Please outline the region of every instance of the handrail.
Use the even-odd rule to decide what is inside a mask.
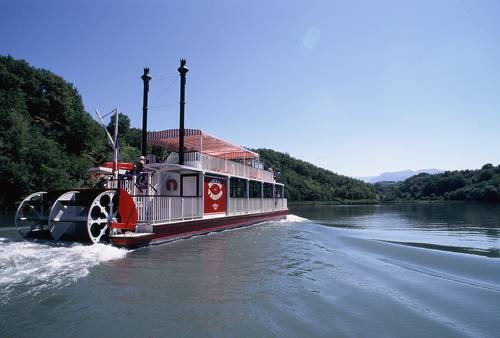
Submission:
[[[228,212],[229,215],[246,214],[250,213],[263,212],[283,210],[287,210],[287,200],[284,198],[248,198],[244,197],[242,198],[231,198],[230,200]]]
[[[274,173],[269,171],[242,164],[234,161],[221,158],[204,153],[194,152],[185,153],[185,165],[206,170],[214,171],[247,178],[265,181],[265,182],[274,183]],[[178,159],[176,153],[171,153],[167,159],[167,163],[177,163]]]
[[[201,198],[201,196],[178,196],[170,195],[152,194],[137,194],[133,195],[129,195],[132,197],[154,197],[152,198],[160,197],[179,198]]]
[[[121,188],[127,191],[130,195],[135,195],[137,191],[146,191],[148,192],[153,191],[157,192],[158,178],[157,172],[156,170],[152,172],[145,172],[146,177],[145,181],[141,184],[137,183],[137,179],[138,175],[133,175],[128,177],[122,178],[110,178],[106,181],[109,185],[108,188]]]
[[[138,214],[138,222],[155,224],[160,223],[167,223],[173,221],[200,218],[203,216],[202,209],[202,197],[161,196],[155,195],[134,195],[133,198],[137,208]]]
[[[203,217],[203,199],[201,196],[193,197],[171,196],[161,195],[132,195],[137,208],[139,223],[148,223],[152,224],[167,223],[175,221],[195,219]],[[227,211],[228,216],[234,215],[285,210],[287,209],[287,200],[283,198],[230,198]]]

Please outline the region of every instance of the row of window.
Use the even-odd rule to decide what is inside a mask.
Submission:
[[[283,197],[284,190],[282,185],[276,185],[269,183],[264,183],[256,181],[250,180],[248,182],[248,196],[251,198],[262,198],[260,197],[269,198],[279,198]],[[242,198],[246,197],[247,184],[247,180],[238,178],[231,177],[230,182],[230,197],[235,198]]]

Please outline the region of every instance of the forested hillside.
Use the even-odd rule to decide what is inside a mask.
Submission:
[[[350,200],[373,199],[376,197],[372,186],[359,180],[336,174],[334,172],[320,168],[310,163],[296,159],[287,154],[267,149],[257,149],[257,151],[266,165],[276,171],[280,171],[280,176],[279,181],[285,184],[287,197],[293,201],[337,201]]]
[[[29,192],[60,188],[78,187],[86,177],[88,168],[96,163],[102,162],[110,153],[101,128],[84,109],[80,95],[74,87],[60,77],[48,71],[31,67],[27,62],[8,57],[0,56],[0,185],[1,189],[0,204],[10,205]]]
[[[402,182],[382,182],[374,185],[378,198],[382,201],[432,200],[460,200],[471,201],[500,202],[500,165],[495,167],[491,164],[486,164],[481,169],[475,170],[450,171],[440,174],[431,175],[429,174],[420,174],[412,177]]]
[[[84,109],[81,96],[73,85],[49,71],[31,67],[27,62],[0,55],[0,184],[1,188],[0,205],[11,206],[21,198],[31,192],[43,190],[81,187],[88,175],[88,168],[111,159],[111,151],[101,128]],[[294,201],[337,201],[371,199],[377,198],[382,201],[433,200],[460,200],[500,202],[500,167],[488,164],[477,170],[450,171],[437,175],[419,174],[399,183],[385,182],[369,185],[359,180],[336,174],[285,154],[268,149],[256,149],[267,166],[280,172],[279,180],[285,184],[288,198]],[[139,154],[140,142],[140,129],[132,128],[128,117],[122,114],[119,122],[121,155],[123,161],[134,161]],[[161,148],[150,149],[161,159],[166,156]],[[110,121],[109,130],[113,129],[114,121]]]
[[[10,57],[0,56],[0,184],[1,188],[0,205],[9,207],[31,192],[54,189],[76,188],[84,184],[90,167],[111,159],[111,151],[101,127],[84,109],[81,96],[73,85],[49,71],[32,67],[27,62]],[[375,195],[372,188],[364,183],[317,167],[309,163],[292,158],[289,155],[266,149],[259,149],[260,154],[268,166],[281,171],[281,181],[287,184],[287,194],[291,200],[334,201],[356,199],[373,199]],[[134,161],[139,154],[140,142],[140,129],[132,128],[128,117],[121,114],[119,123],[121,156],[123,161]],[[150,150],[160,158],[167,156],[162,149],[154,148]],[[108,128],[113,131],[113,119]]]
[[[58,76],[46,70],[33,68],[25,61],[16,60],[9,56],[0,56],[0,183],[1,187],[0,206],[11,206],[29,193],[42,190],[74,188],[83,185],[88,175],[88,168],[111,159],[111,151],[100,125],[84,110],[82,99],[74,86]],[[280,172],[279,181],[285,183],[288,198],[293,201],[339,201],[377,198],[382,201],[437,200],[458,200],[500,202],[500,167],[488,164],[477,170],[449,171],[438,175],[420,174],[398,183],[386,182],[370,185],[358,180],[336,174],[285,154],[268,149],[256,149],[267,166]],[[134,161],[139,154],[140,142],[140,129],[131,127],[129,117],[121,115],[119,126],[121,155],[123,161]],[[161,159],[167,156],[161,148],[151,150]],[[114,121],[107,127],[112,131]]]

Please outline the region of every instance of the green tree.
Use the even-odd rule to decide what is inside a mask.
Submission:
[[[274,170],[280,172],[279,181],[285,184],[285,193],[290,200],[299,201],[334,201],[368,199],[375,199],[376,197],[373,187],[359,180],[336,174],[334,172],[320,168],[310,163],[296,159],[287,154],[267,149],[257,149],[258,152],[266,167]]]
[[[0,56],[0,184],[2,188],[0,204],[11,205],[30,192],[39,190],[60,189],[79,186],[88,175],[88,168],[109,158],[110,151],[100,127],[84,109],[80,95],[75,88],[60,77],[48,71],[31,67],[27,62],[15,59],[10,56]]]
[[[420,174],[409,178],[402,182],[393,183],[378,183],[374,185],[375,190],[379,199],[383,201],[418,200],[433,200],[437,199],[492,202],[500,202],[500,166],[495,167],[491,164],[485,164],[481,169],[475,170],[450,171],[440,174],[433,175],[425,174]]]

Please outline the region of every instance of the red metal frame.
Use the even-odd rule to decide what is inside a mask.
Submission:
[[[122,170],[131,170],[134,168],[134,164],[133,163],[123,162],[118,162],[117,169]],[[110,168],[112,169],[114,165],[114,162],[106,162],[101,166],[103,167]]]
[[[119,190],[118,203],[118,213],[120,216],[120,222],[113,222],[111,226],[114,229],[119,229],[129,231],[135,231],[138,220],[138,214],[135,203],[133,199],[125,190],[120,188]]]

